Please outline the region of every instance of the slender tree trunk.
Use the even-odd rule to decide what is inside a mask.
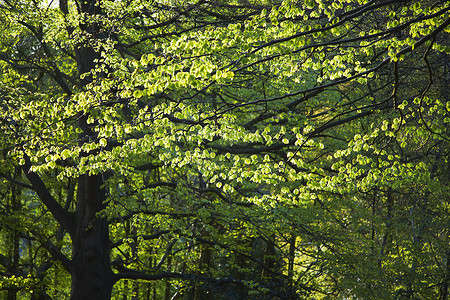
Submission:
[[[199,247],[201,247],[201,251],[199,261],[199,270],[198,274],[201,275],[201,273],[205,270],[209,270],[211,265],[212,253],[211,247],[208,245],[203,245]],[[197,283],[195,284],[194,293],[194,300],[199,300],[206,299],[211,296],[212,292],[212,290],[210,295],[209,291],[203,286]],[[209,238],[209,233],[203,230],[202,230],[201,234],[203,238]]]
[[[139,282],[135,281],[133,283],[132,293],[132,297],[131,300],[137,300],[141,299],[139,297]]]
[[[166,279],[165,288],[165,292],[164,299],[166,300],[170,300],[171,296],[171,284],[169,279]],[[167,258],[167,268],[169,271],[171,267],[172,257],[170,254]]]
[[[440,300],[446,300],[448,299],[448,295],[450,276],[450,251],[447,251],[446,263],[446,269],[443,282],[441,287],[441,291]]]
[[[263,279],[271,277],[271,272],[269,271],[273,270],[275,263],[275,257],[274,259],[275,253],[275,249],[274,245],[269,242],[271,241],[263,242],[264,246],[264,254],[263,259],[264,257],[263,263],[265,268],[263,268],[262,272],[262,276],[261,276]],[[272,236],[272,237],[274,241],[274,236]]]
[[[20,256],[20,244],[19,235],[17,230],[13,230],[10,242],[11,251],[12,263],[11,271],[14,272],[18,269]],[[11,209],[13,213],[18,212],[21,208],[21,188],[17,185],[13,185],[11,193]],[[17,290],[8,290],[7,295],[7,300],[17,300]],[[21,170],[17,167],[14,172],[14,177],[16,178],[20,176]]]
[[[387,251],[386,249],[387,247],[389,237],[391,233],[392,220],[392,216],[393,202],[392,190],[389,188],[387,192],[387,206],[386,208],[387,212],[386,223],[386,227],[382,242],[381,241],[380,257],[378,260],[378,266],[380,269],[383,267],[382,263],[384,256]]]
[[[294,265],[295,259],[296,241],[296,236],[294,235],[293,234],[290,240],[289,254],[288,271],[288,277],[291,282],[292,282],[293,278]]]
[[[122,300],[127,300],[128,298],[128,280],[123,280],[123,291]]]
[[[133,281],[132,286],[132,293],[131,300],[139,300],[139,282],[137,281]],[[133,259],[138,259],[138,241],[136,238],[133,243],[131,245],[132,255]],[[138,229],[137,224],[138,226],[138,220],[137,220],[131,224],[131,232],[132,236],[137,236],[138,234]]]
[[[147,283],[146,286],[147,287],[146,289],[145,296],[146,294],[145,298],[146,300],[150,300],[151,288],[151,284]]]

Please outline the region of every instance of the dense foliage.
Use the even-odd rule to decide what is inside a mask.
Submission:
[[[80,1],[0,0],[0,221],[0,296],[9,299],[347,299],[448,299],[450,275],[449,53],[450,1],[423,0],[304,0],[174,0]]]

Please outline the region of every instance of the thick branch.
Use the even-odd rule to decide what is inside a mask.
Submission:
[[[55,245],[48,240],[47,241],[43,243],[43,245],[52,256],[54,259],[62,263],[63,266],[68,270],[70,270],[72,266],[72,264],[71,260],[66,257]]]
[[[144,171],[156,169],[162,166],[162,164],[158,164],[149,163],[145,164],[134,167],[134,169],[140,171]]]
[[[74,232],[73,215],[65,210],[64,209],[51,194],[46,186],[42,180],[35,172],[31,171],[31,164],[30,159],[28,155],[24,154],[25,163],[22,167],[23,172],[31,184],[32,188],[37,194],[42,202],[58,222],[66,230],[67,230],[72,236]]]

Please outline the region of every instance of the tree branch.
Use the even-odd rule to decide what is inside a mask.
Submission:
[[[137,272],[131,271],[129,272],[117,273],[114,277],[114,281],[116,282],[122,279],[144,280],[149,281],[153,281],[168,278],[187,280],[187,281],[202,282],[209,284],[216,285],[233,284],[246,286],[246,281],[226,277],[222,278],[214,278],[206,276],[194,274],[184,274],[180,273],[164,272],[156,274],[148,274],[144,272]],[[268,295],[274,296],[280,299],[292,300],[299,299],[297,294],[289,293],[285,293],[279,292],[262,285],[258,285],[258,287],[265,288]]]
[[[15,179],[12,177],[6,174],[0,172],[0,177],[2,177],[13,183],[25,188],[32,189],[33,189],[33,186],[30,185]]]
[[[50,192],[42,180],[35,172],[31,171],[31,163],[30,159],[28,155],[24,153],[24,157],[25,163],[22,167],[23,172],[31,184],[34,191],[35,191],[42,202],[58,222],[68,232],[72,235],[74,234],[74,228],[73,215],[65,210],[64,209],[51,194]]]
[[[172,232],[169,230],[162,230],[150,235],[143,235],[130,237],[135,240],[138,238],[141,238],[145,240],[149,240],[158,238],[163,235]],[[119,246],[123,244],[125,242],[122,240],[112,244],[110,247],[112,249]]]

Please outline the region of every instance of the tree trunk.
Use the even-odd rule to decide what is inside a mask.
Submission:
[[[109,246],[109,229],[107,219],[98,215],[105,207],[106,193],[102,186],[104,182],[103,174],[92,175],[84,174],[79,177],[78,184],[77,205],[75,215],[75,227],[72,237],[72,262],[71,273],[72,279],[71,300],[86,300],[90,299],[105,300],[110,300],[114,281],[114,275],[111,269]],[[99,54],[92,47],[80,44],[75,52],[79,76],[95,69],[95,59],[99,59]],[[82,131],[80,135],[80,147],[87,140],[96,139],[96,134],[92,128],[93,124],[87,124],[87,115],[83,115],[78,122],[78,126]],[[81,1],[80,10],[90,16],[102,15],[102,12],[97,0]],[[88,34],[93,38],[98,38],[101,25],[88,19],[87,23],[80,23],[80,29]],[[92,82],[92,76],[87,76],[80,80],[81,88]],[[87,155],[93,153],[83,153]]]
[[[165,300],[170,300],[171,296],[171,284],[170,279],[166,279],[164,297]],[[170,254],[167,258],[167,269],[170,270],[171,266],[172,258]]]
[[[12,235],[8,242],[12,252],[10,256],[12,259],[12,263],[11,270],[13,273],[16,272],[19,266],[20,252],[19,234],[17,230],[13,229]],[[21,190],[19,185],[13,185],[11,195],[11,209],[13,213],[20,211],[21,207]],[[7,295],[7,300],[17,300],[17,290],[8,290]],[[19,179],[20,174],[21,170],[16,167],[14,173],[14,178]]]
[[[292,235],[289,244],[290,242],[289,252],[288,271],[288,278],[292,283],[293,279],[295,258],[296,244],[296,236],[294,235]]]
[[[274,268],[275,264],[275,259],[274,257],[276,253],[275,250],[274,244],[271,243],[271,241],[265,241],[263,242],[264,248],[264,252],[263,261],[264,267],[262,271],[262,276],[260,276],[264,279],[267,279],[272,276],[271,272]],[[275,240],[273,235],[271,240]]]
[[[128,298],[128,280],[123,280],[123,291],[122,300],[127,300]]]
[[[443,282],[441,287],[441,291],[440,300],[447,300],[448,296],[449,285],[450,277],[450,251],[448,251],[446,256],[446,268]]]
[[[76,230],[73,238],[73,266],[71,271],[72,281],[71,300],[86,300],[90,299],[105,300],[110,299],[113,285],[113,275],[110,264],[109,239],[108,224],[106,218],[98,217],[97,213],[103,209],[105,197],[104,191],[101,187],[102,181],[101,175],[92,176],[82,175],[79,180],[77,209],[76,214]]]

